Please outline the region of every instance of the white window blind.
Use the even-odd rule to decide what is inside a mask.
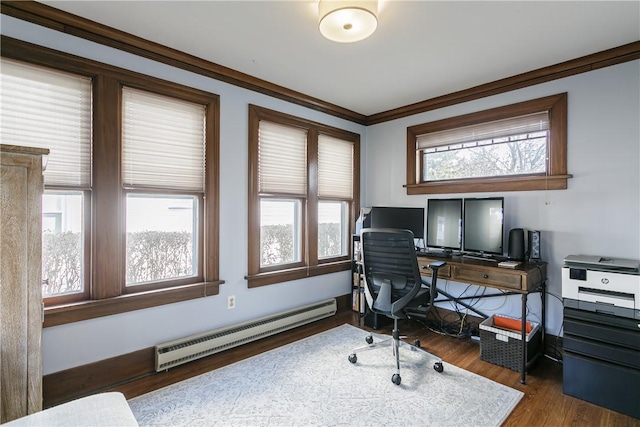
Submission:
[[[258,147],[259,164],[258,168],[260,193],[279,193],[295,195],[306,195],[307,187],[307,130],[260,120],[259,126]]]
[[[122,94],[122,118],[123,182],[126,188],[154,188],[204,192],[206,131],[206,106],[125,87]]]
[[[511,118],[441,131],[420,135],[416,138],[416,149],[426,149],[443,146],[449,146],[463,144],[472,142],[489,140],[524,134],[534,132],[545,131],[549,129],[548,112],[542,112]]]
[[[326,198],[332,198],[351,199],[353,196],[353,143],[326,135],[319,134],[318,139],[318,196]]]
[[[50,152],[44,174],[45,185],[83,188],[91,188],[92,126],[92,83],[90,78],[61,72],[43,67],[39,67],[3,58],[1,64],[0,140],[5,144],[42,148],[48,148]]]

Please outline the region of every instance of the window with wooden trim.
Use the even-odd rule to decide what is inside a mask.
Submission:
[[[49,148],[51,152],[45,174],[45,193],[43,197],[43,271],[45,291],[45,327],[216,294],[222,281],[218,278],[219,169],[218,96],[136,73],[51,51],[43,47],[28,46],[13,51],[12,58],[2,57],[2,135],[5,143]]]
[[[410,127],[407,130],[407,194],[418,194],[559,189],[566,189],[568,177],[567,173],[566,138],[567,97],[566,93]]]
[[[204,201],[206,132],[206,108],[202,105],[128,87],[122,87],[122,166],[125,199],[126,263],[125,286],[139,289],[157,286],[161,282],[166,286],[201,276],[202,266],[202,244],[201,209]]]
[[[86,221],[85,211],[90,206],[92,166],[92,80],[88,77],[62,72],[3,58],[1,73],[1,131],[3,143],[21,146],[48,148],[50,151],[43,176],[45,189],[42,199],[42,276],[43,298],[53,301],[68,301],[81,300],[88,296],[89,270],[89,252],[90,222]]]
[[[354,231],[356,211],[359,205],[359,135],[349,132],[251,105],[249,111],[249,181],[249,273],[247,277],[250,287],[259,286],[350,269],[350,235]]]

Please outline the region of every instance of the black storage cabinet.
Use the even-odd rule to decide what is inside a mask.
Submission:
[[[564,307],[564,326],[563,393],[610,409],[640,419],[640,321],[635,319]]]

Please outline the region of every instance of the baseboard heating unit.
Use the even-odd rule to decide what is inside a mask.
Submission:
[[[329,299],[243,323],[187,337],[158,345],[155,348],[156,371],[161,371],[253,341],[321,319],[335,315],[337,308],[336,299]]]

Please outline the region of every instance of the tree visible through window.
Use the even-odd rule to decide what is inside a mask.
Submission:
[[[409,127],[407,131],[407,194],[448,193],[482,191],[500,191],[554,189],[565,189],[568,176],[566,169],[566,120],[567,94],[560,94],[521,103]]]
[[[418,136],[417,141],[418,149],[422,148],[424,171],[423,181],[433,181],[453,179],[531,174],[545,174],[547,167],[548,118],[546,112],[543,113],[475,126]]]

